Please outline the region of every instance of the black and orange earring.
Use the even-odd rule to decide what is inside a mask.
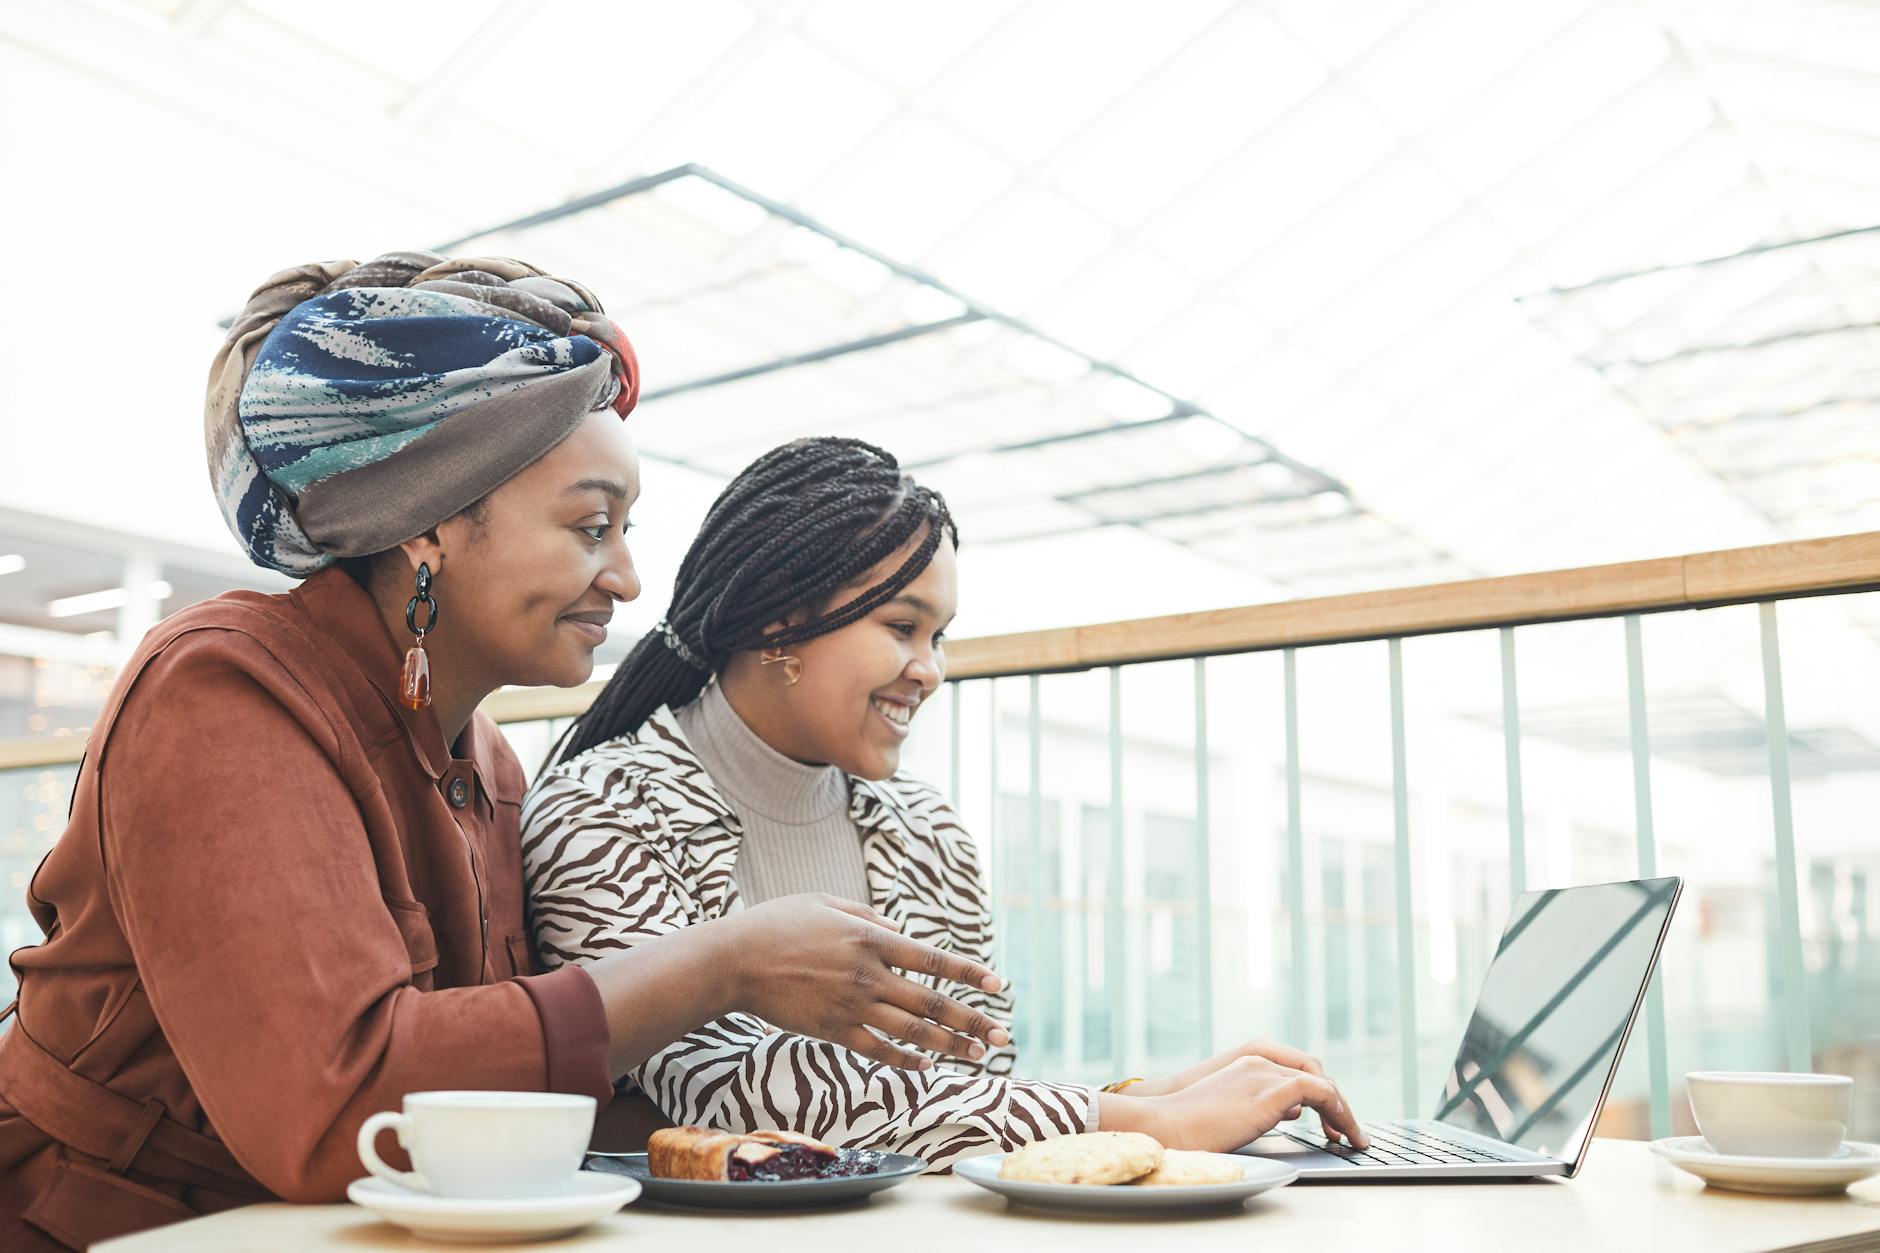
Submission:
[[[424,645],[424,638],[437,624],[439,611],[437,603],[430,593],[432,575],[427,563],[421,563],[416,574],[416,594],[409,600],[406,611],[406,622],[416,639],[404,658],[401,687],[402,703],[410,710],[420,710],[431,705],[429,660]],[[425,622],[420,626],[416,617],[421,607],[426,610]]]
[[[767,666],[780,663],[784,677],[785,686],[794,685],[800,680],[802,673],[802,662],[798,657],[784,653],[778,646],[760,652],[760,665]]]

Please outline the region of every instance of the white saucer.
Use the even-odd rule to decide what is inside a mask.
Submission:
[[[1213,1154],[1243,1172],[1238,1182],[1189,1186],[1068,1185],[1001,1179],[998,1173],[1005,1154],[965,1158],[954,1162],[954,1174],[1015,1203],[1048,1208],[1091,1211],[1170,1210],[1239,1205],[1251,1196],[1292,1183],[1299,1177],[1298,1169],[1272,1161],[1235,1155]]]
[[[567,1194],[549,1197],[488,1199],[444,1198],[412,1190],[374,1177],[358,1179],[348,1186],[347,1197],[385,1220],[425,1238],[456,1243],[489,1243],[550,1237],[574,1231],[620,1209],[638,1196],[642,1187],[637,1181],[614,1174],[584,1171],[573,1177]]]
[[[1788,1195],[1834,1193],[1880,1170],[1880,1146],[1849,1141],[1831,1158],[1808,1158],[1744,1156],[1720,1154],[1702,1136],[1685,1136],[1653,1141],[1650,1149],[1677,1167],[1704,1180],[1710,1186],[1739,1191]]]

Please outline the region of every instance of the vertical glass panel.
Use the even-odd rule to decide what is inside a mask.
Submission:
[[[1499,631],[1490,630],[1408,639],[1403,645],[1416,970],[1417,1074],[1422,1106],[1412,1114],[1427,1117],[1434,1108],[1436,1085],[1447,1070],[1475,1002],[1509,910],[1509,839]]]
[[[1041,796],[1035,806],[1029,791],[1002,791],[1000,826],[1014,837],[1004,845],[1010,881],[1023,887],[1011,900],[1014,908],[1007,926],[1007,969],[1012,972],[1017,1013],[1014,1031],[1027,1074],[1054,1075],[1053,1063],[1064,1056],[1066,1035],[1062,979],[1063,963],[1062,908],[1054,888],[1060,881],[1065,858],[1059,804]]]
[[[993,796],[996,775],[992,753],[992,699],[995,680],[976,680],[959,684],[959,791],[948,798],[978,849],[981,872],[991,896],[994,922],[993,966],[1003,975],[1011,975],[1004,930],[1006,916],[999,862],[1003,849],[994,815]],[[947,775],[937,775],[924,765],[915,765],[920,778],[943,785]],[[929,746],[939,735],[939,727],[931,726],[915,732],[913,738],[924,738]],[[929,714],[943,711],[938,703],[916,718],[916,725]],[[950,698],[943,703],[949,717],[954,703]]]
[[[1056,1026],[1040,1040],[1045,1047],[1020,1061],[1024,1072],[1058,1081],[1102,1084],[1125,1076],[1116,1051],[1115,1027],[1127,1018],[1119,1009],[1133,963],[1109,944],[1113,902],[1120,910],[1121,898],[1115,891],[1110,786],[1109,672],[1101,670],[1040,678],[1040,785],[1047,803],[1058,816],[1056,856],[1047,867],[1040,928],[1049,936],[1040,946],[1040,966],[1029,976],[1034,1001]]]
[[[0,881],[5,884],[0,896],[0,956],[41,941],[42,933],[28,911],[26,891],[35,870],[63,832],[77,765],[0,770]],[[0,1005],[11,1001],[16,987],[11,967],[0,961]]]
[[[1020,677],[994,681],[988,708],[991,761],[996,772],[991,781],[995,804],[991,819],[997,835],[993,856],[1001,916],[995,918],[1001,972],[1010,980],[1017,1008],[1012,1028],[1018,1051],[1020,1073],[1042,1076],[1049,1045],[1061,1047],[1062,1033],[1053,973],[1042,965],[1048,879],[1059,863],[1059,808],[1040,795],[1034,805],[1031,766],[1031,680]],[[1040,744],[1041,762],[1049,757],[1048,746]]]
[[[1527,884],[1532,889],[1638,878],[1639,861],[1624,621],[1616,618],[1523,627],[1516,630]],[[1650,1138],[1651,1090],[1643,1012],[1627,1046],[1596,1135]],[[1642,624],[1643,662],[1651,736],[1656,742],[1659,684],[1672,679],[1676,649],[1659,630],[1669,616],[1646,617]],[[1686,873],[1667,857],[1663,842],[1667,812],[1689,791],[1667,774],[1663,758],[1650,760],[1659,873]],[[1493,955],[1507,907],[1504,858],[1495,925],[1483,934],[1482,961]],[[1506,776],[1499,747],[1491,768],[1498,779]],[[1688,896],[1678,913],[1682,922],[1693,915]],[[1498,687],[1491,706],[1500,711]],[[1470,997],[1481,989],[1478,975]]]
[[[1306,963],[1286,971],[1286,978],[1305,978],[1312,992],[1313,1038],[1300,1043],[1321,1057],[1361,1117],[1375,1118],[1427,1113],[1403,1109],[1396,997],[1394,830],[1387,646],[1382,641],[1302,649],[1297,655],[1301,797],[1309,946]],[[1284,823],[1283,793],[1276,820]]]
[[[1693,1069],[1785,1069],[1772,810],[1758,607],[1748,605],[1647,617],[1642,623],[1652,754],[1652,781],[1659,871],[1684,877],[1685,890],[1661,960],[1672,1132],[1694,1133],[1682,1077]],[[1638,1074],[1648,1054],[1636,1030],[1620,1073],[1622,1081]],[[1646,1134],[1626,1109],[1602,1120],[1602,1133]]]
[[[1261,1036],[1296,1043],[1286,1014],[1293,979],[1303,978],[1304,955],[1290,952],[1291,902],[1286,899],[1286,812],[1282,653],[1269,652],[1208,659],[1207,674],[1211,959],[1215,1047],[1222,1048]]]
[[[109,693],[116,672],[113,666],[0,654],[0,740],[85,735]]]
[[[1849,1137],[1869,1142],[1880,1136],[1880,832],[1880,674],[1880,592],[1780,602],[1777,608],[1788,737],[1810,1069],[1855,1076],[1856,1107]],[[1745,803],[1766,833],[1771,810],[1766,793]],[[1773,872],[1745,887],[1750,897],[1774,892]],[[1774,940],[1756,949],[1775,966],[1779,944]],[[1764,1051],[1781,1057],[1780,1024]],[[1763,916],[1772,928],[1778,915],[1770,898]],[[1774,847],[1765,834],[1759,851],[1767,855]],[[1777,993],[1771,1011],[1784,1012]]]
[[[1130,1031],[1121,1060],[1124,1074],[1159,1074],[1183,1068],[1205,1055],[1199,985],[1200,895],[1210,889],[1198,855],[1194,778],[1194,684],[1192,660],[1131,665],[1122,669],[1122,699],[1126,946],[1133,957],[1126,987]]]
[[[952,739],[956,684],[942,684],[918,709],[902,748],[900,771],[928,783],[946,793],[951,793],[953,780]],[[962,737],[961,752],[966,752],[966,743]]]

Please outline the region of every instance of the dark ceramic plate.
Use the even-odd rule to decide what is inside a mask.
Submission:
[[[928,1167],[924,1158],[882,1152],[878,1169],[869,1174],[839,1178],[780,1181],[703,1181],[660,1178],[651,1175],[645,1153],[617,1154],[588,1154],[583,1169],[629,1176],[643,1184],[643,1199],[661,1204],[698,1208],[771,1209],[815,1208],[852,1202],[917,1176]]]

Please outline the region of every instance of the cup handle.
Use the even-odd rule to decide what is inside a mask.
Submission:
[[[357,1138],[358,1155],[370,1174],[405,1188],[421,1192],[430,1192],[430,1186],[420,1173],[395,1170],[384,1162],[376,1151],[375,1142],[380,1132],[389,1129],[395,1130],[401,1147],[409,1147],[406,1140],[406,1130],[409,1124],[405,1115],[397,1111],[381,1111],[370,1116],[362,1125]]]

